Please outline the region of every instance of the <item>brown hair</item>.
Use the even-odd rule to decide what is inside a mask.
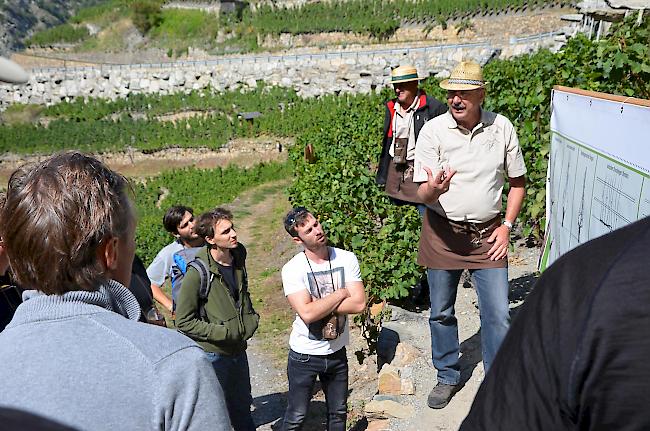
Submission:
[[[298,206],[291,209],[286,215],[283,222],[285,229],[291,236],[295,238],[299,238],[299,235],[295,227],[302,226],[305,222],[305,221],[311,213],[308,209],[302,206]]]
[[[203,238],[214,238],[214,225],[221,220],[227,220],[232,221],[233,215],[230,211],[222,207],[217,207],[200,215],[194,226],[194,232],[199,236]]]
[[[98,160],[78,152],[61,152],[32,167],[18,169],[10,177],[6,195],[6,201],[0,212],[0,218],[3,222],[0,230],[15,277],[21,286],[41,291],[47,294],[60,294],[74,290],[94,291],[106,280],[104,269],[97,259],[96,252],[102,241],[123,237],[134,222],[133,212],[127,193],[128,182],[123,176],[111,170]]]

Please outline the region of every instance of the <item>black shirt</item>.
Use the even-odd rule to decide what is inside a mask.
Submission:
[[[462,431],[483,430],[650,430],[650,271],[650,217],[587,243],[562,257],[545,272],[527,299],[504,341],[491,368],[478,392],[470,412],[461,427]]]
[[[239,293],[237,287],[237,283],[234,268],[232,265],[228,266],[222,265],[217,262],[216,261],[219,271],[223,278],[236,304],[238,304],[239,300]]]

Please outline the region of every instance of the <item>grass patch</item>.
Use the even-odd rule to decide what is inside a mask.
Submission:
[[[264,270],[259,274],[261,278],[266,278],[273,274],[278,272],[280,269],[276,267],[272,267]]]
[[[29,104],[18,104],[11,104],[5,111],[0,114],[0,122],[7,125],[30,124],[34,123],[37,121],[45,107],[41,105]]]
[[[276,184],[266,185],[255,190],[252,199],[255,201],[260,201],[266,198],[270,194],[276,194],[286,189],[286,185],[282,183],[274,183]]]
[[[120,18],[105,27],[97,34],[83,41],[78,48],[79,51],[100,51],[113,52],[126,49],[127,48],[127,44],[125,36],[129,31],[135,31],[132,21],[128,18]]]
[[[243,217],[252,215],[252,213],[247,209],[237,209],[233,211],[233,214],[234,218],[238,219]]]
[[[78,24],[87,22],[102,26],[107,25],[129,15],[128,0],[111,0],[98,5],[80,9],[70,20],[70,22]]]
[[[36,33],[24,42],[28,46],[45,46],[64,43],[70,44],[73,43],[77,43],[89,37],[89,30],[84,26],[79,26],[66,23]]]
[[[180,44],[187,44],[189,41],[203,39],[213,39],[217,34],[219,27],[218,19],[215,15],[196,10],[176,10],[164,9],[162,13],[161,21],[159,25],[151,29],[149,36],[156,41],[169,43],[169,47],[174,47]]]

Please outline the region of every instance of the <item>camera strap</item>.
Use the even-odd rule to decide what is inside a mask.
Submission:
[[[316,285],[316,290],[318,295],[318,299],[322,299],[320,288],[319,288],[317,279],[315,276],[313,269],[309,260],[305,252],[303,251],[304,254],[311,272],[313,280]],[[328,252],[328,257],[329,271],[332,283],[332,291],[336,290],[335,287],[332,270],[330,254],[330,249],[329,247],[327,248]]]
[[[407,142],[410,137],[411,129],[413,125],[414,121],[414,115],[419,106],[420,94],[420,90],[416,94],[415,100],[411,106],[405,110],[405,114],[403,117],[399,111],[404,109],[397,103],[391,120],[393,133],[392,134],[392,149],[394,154],[395,139],[397,138],[397,116],[400,115],[400,117],[405,118],[407,121],[408,126],[406,130],[406,136]]]

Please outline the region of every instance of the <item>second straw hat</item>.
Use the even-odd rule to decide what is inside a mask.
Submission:
[[[416,81],[420,79],[418,75],[417,70],[414,66],[410,65],[404,65],[396,68],[391,71],[391,84],[406,82],[411,81]]]

